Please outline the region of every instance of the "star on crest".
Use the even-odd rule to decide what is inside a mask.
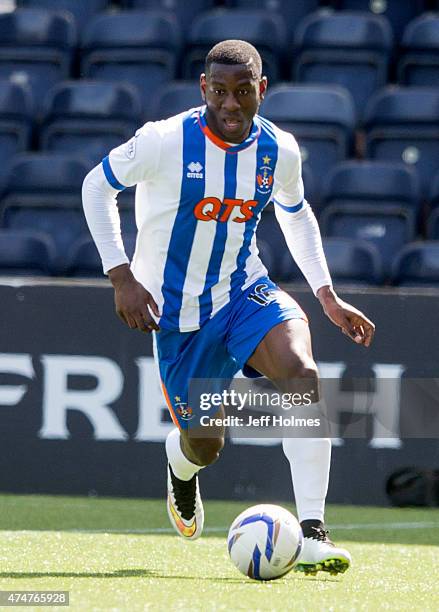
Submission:
[[[264,165],[269,166],[270,162],[271,162],[271,158],[267,155],[266,155],[262,158]]]
[[[180,402],[181,401],[181,397],[179,396],[175,396],[175,400],[176,402]]]

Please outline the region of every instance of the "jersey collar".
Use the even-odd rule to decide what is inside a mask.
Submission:
[[[260,136],[261,128],[258,119],[255,115],[251,131],[246,140],[238,144],[230,144],[224,141],[214,134],[207,125],[205,114],[206,106],[202,106],[198,111],[197,116],[198,123],[205,136],[217,146],[229,153],[237,153],[251,145]]]

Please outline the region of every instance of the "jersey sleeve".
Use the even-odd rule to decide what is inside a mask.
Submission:
[[[297,142],[291,134],[284,134],[284,141],[282,167],[282,172],[283,178],[280,188],[276,193],[273,202],[278,206],[290,212],[297,212],[302,208],[304,199],[304,189],[301,171],[301,157],[299,148]]]
[[[112,150],[107,157],[103,159],[102,164],[106,179],[113,188],[120,191],[141,182],[147,181],[155,176],[159,164],[161,148],[161,139],[159,131],[155,123],[149,122],[139,129],[131,139]]]

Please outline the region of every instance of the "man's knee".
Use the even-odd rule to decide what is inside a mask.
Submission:
[[[211,464],[217,460],[224,445],[224,437],[220,436],[209,438],[205,438],[191,437],[187,435],[182,435],[182,448],[184,453],[189,460],[198,465],[206,466]]]
[[[317,366],[312,358],[307,356],[303,357],[299,355],[295,355],[287,360],[283,366],[277,372],[277,377],[286,379],[308,379],[311,381],[318,381],[318,371]]]
[[[277,385],[283,392],[302,393],[306,393],[313,392],[313,396],[318,402],[319,394],[319,380],[318,369],[313,359],[307,356],[303,357],[296,355],[286,362],[284,366],[276,375]]]

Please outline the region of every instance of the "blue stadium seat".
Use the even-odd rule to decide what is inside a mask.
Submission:
[[[275,122],[279,127],[293,133],[299,143],[303,162],[310,166],[315,182],[315,191],[319,191],[318,179],[324,178],[330,168],[340,161],[348,157],[352,150],[353,137],[355,125],[355,114],[353,102],[349,92],[340,87],[321,85],[314,86],[308,85],[279,85],[268,90],[267,95],[261,107],[261,115]]]
[[[42,233],[30,230],[18,230],[0,229],[0,275],[7,275],[30,276],[41,275],[50,276],[52,272],[52,263],[55,252],[55,248],[49,236]]]
[[[175,16],[165,11],[128,11],[117,13],[98,15],[92,19],[85,30],[82,40],[81,65],[81,72],[87,78],[111,81],[128,82],[136,86],[140,94],[144,113],[148,114],[151,94],[160,85],[175,78],[177,61],[181,43],[181,35],[180,28]]]
[[[365,241],[346,238],[323,238],[323,246],[331,275],[334,282],[350,284],[367,285],[381,284],[382,280],[382,270],[381,259],[376,247]],[[284,282],[305,282],[304,277],[290,255],[286,253],[283,258],[281,275]]]
[[[395,260],[392,280],[393,284],[400,286],[439,286],[439,241],[424,241],[422,242],[415,242],[404,247],[397,256]]]
[[[361,110],[372,93],[387,82],[388,65],[393,42],[390,24],[385,17],[366,13],[345,12],[329,14],[325,11],[318,11],[304,19],[296,30],[295,39],[295,58],[293,62],[293,72],[295,80],[306,83],[324,83],[341,85],[349,90],[354,100],[357,110]]]
[[[0,211],[1,227],[13,230],[27,229],[37,230],[50,236],[57,250],[57,258],[53,260],[54,269],[61,270],[64,264],[66,254],[70,246],[79,236],[88,232],[81,204],[81,187],[88,168],[80,159],[53,154],[28,153],[16,157],[12,165],[3,194]]]
[[[76,30],[73,17],[67,14],[41,9],[26,9],[22,8],[10,13],[0,14],[0,78],[9,78],[15,82],[27,84],[31,87],[37,112],[39,110],[46,91],[58,81],[68,78],[70,71],[73,49],[76,43]]]
[[[105,10],[109,4],[109,0],[16,0],[18,8],[37,8],[61,11],[68,11],[73,17],[76,23],[78,32],[84,27],[89,19],[96,13]]]
[[[204,70],[204,60],[207,53],[213,45],[225,39],[243,39],[255,45],[260,53],[263,61],[263,71],[271,83],[279,79],[279,62],[285,49],[286,39],[286,30],[284,22],[278,14],[262,10],[216,9],[201,14],[194,21],[190,29],[186,54],[183,60],[183,77],[187,79],[197,79]]]
[[[155,119],[164,119],[182,112],[188,109],[200,106],[204,103],[201,97],[200,86],[199,81],[173,81],[160,86],[154,96],[154,99],[151,105],[151,116]]]
[[[82,80],[63,82],[53,88],[47,96],[40,136],[41,149],[79,155],[90,160],[90,164],[97,164],[114,147],[129,139],[142,122],[139,96],[136,90],[129,84]]]
[[[8,80],[0,79],[0,189],[11,162],[14,155],[25,150],[29,147],[30,143],[32,123],[32,101],[30,90],[25,86],[16,84]]]
[[[182,28],[184,33],[186,33],[195,17],[201,12],[209,10],[213,8],[215,4],[215,0],[192,0],[184,2],[180,0],[121,0],[121,7],[133,9],[158,9],[165,10],[173,14]]]
[[[396,87],[392,86],[384,89],[377,93],[369,102],[366,108],[365,116],[367,157],[377,160],[383,160],[402,161],[416,169],[420,178],[422,193],[427,195],[433,176],[439,169],[439,143],[437,127],[439,120],[439,88]]]
[[[323,211],[320,219],[323,233],[328,236],[353,237],[369,241],[377,247],[383,259],[384,272],[389,276],[394,255],[404,244],[414,238],[417,216],[420,210],[420,198],[418,181],[416,173],[412,168],[408,168],[403,164],[390,163],[349,161],[338,165],[329,174],[323,191],[322,202]]]
[[[363,205],[357,204],[340,206],[334,205],[324,209],[320,217],[320,225],[322,233],[325,237],[338,238],[350,238],[367,242],[377,249],[382,258],[383,270],[386,275],[390,274],[391,267],[394,256],[403,246],[415,238],[415,221],[413,211],[404,209],[388,210],[380,206]]]
[[[420,202],[419,181],[416,171],[402,163],[373,161],[358,161],[350,160],[336,165],[330,172],[324,185],[322,197],[322,204],[326,211],[329,206],[358,205],[384,208],[390,211],[402,209],[412,211],[417,215],[420,209]]]
[[[398,62],[398,81],[402,84],[412,86],[439,86],[439,17],[438,13],[427,13],[412,21],[407,27],[404,33],[402,46],[403,51]]]
[[[404,29],[408,22],[415,18],[425,10],[425,0],[334,0],[332,4],[338,9],[360,11],[369,11],[375,15],[382,15],[388,19],[397,40],[401,40]]]
[[[71,247],[68,254],[68,262],[64,272],[66,276],[79,277],[103,277],[102,263],[94,241],[88,236],[79,239]],[[133,255],[135,247],[136,236],[132,234],[124,236],[123,240],[127,256],[131,259]]]
[[[316,10],[319,5],[319,0],[300,0],[300,2],[289,0],[226,0],[226,6],[233,8],[248,9],[261,9],[271,13],[278,13],[283,19],[287,28],[287,38],[289,44],[293,42],[294,32],[299,22],[308,14]]]

